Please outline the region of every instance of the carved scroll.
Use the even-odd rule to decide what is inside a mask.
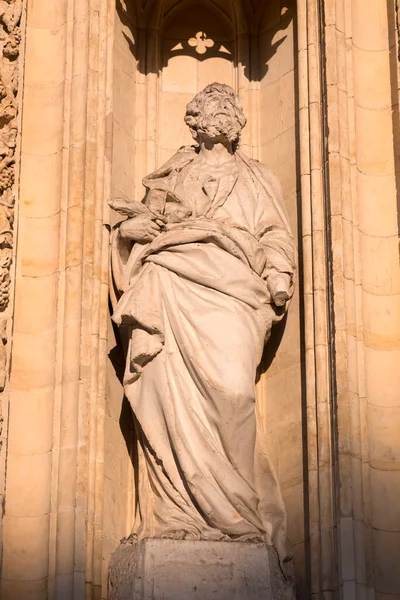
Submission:
[[[7,342],[6,332],[7,326],[7,319],[5,312],[9,304],[11,279],[10,274],[14,244],[13,223],[15,196],[14,188],[17,133],[19,56],[21,37],[20,24],[22,12],[22,0],[0,0],[0,329],[1,333],[0,348],[0,392],[5,388],[5,373],[7,357],[5,346]]]

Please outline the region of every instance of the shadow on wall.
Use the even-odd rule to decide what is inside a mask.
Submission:
[[[137,479],[138,473],[137,439],[135,418],[129,402],[124,394],[122,401],[119,423],[120,428],[129,456],[133,468],[134,478],[134,485],[135,493],[137,493],[138,485]],[[112,322],[115,339],[115,346],[109,352],[108,357],[122,388],[124,376],[126,359],[125,358],[128,346],[128,333],[127,329],[119,328],[116,324]],[[133,503],[137,505],[137,497]],[[112,308],[110,305],[110,314],[112,314]]]
[[[169,60],[176,56],[190,56],[201,62],[214,58],[220,58],[234,63],[235,68],[242,64],[244,74],[248,81],[262,81],[268,72],[268,63],[277,52],[287,37],[285,31],[294,19],[296,4],[293,0],[283,0],[279,3],[270,3],[279,6],[279,12],[269,15],[272,11],[269,4],[263,0],[245,0],[244,2],[232,0],[216,0],[212,3],[207,0],[202,1],[184,0],[176,2],[164,1],[165,11],[160,11],[160,29],[164,44],[171,44],[160,55],[160,60],[150,60],[149,56],[154,54],[154,38],[149,40],[148,31],[155,32],[149,26],[149,4],[153,5],[158,3],[145,2],[145,7],[140,7],[142,3],[125,0],[116,0],[116,10],[121,23],[130,33],[123,32],[130,51],[137,62],[137,67],[141,74],[156,73],[167,66]],[[241,28],[248,33],[239,41],[234,20],[227,15],[226,5],[244,4],[245,25]],[[169,29],[176,30],[174,23],[184,11],[185,14],[185,34],[178,39]],[[259,34],[261,26],[267,17],[271,24],[264,32],[264,45],[261,58]],[[247,35],[247,46],[243,39]],[[242,45],[242,52],[237,48]]]
[[[257,371],[256,380],[256,384],[260,380],[261,376],[268,370],[272,363],[275,357],[283,337],[285,331],[287,320],[287,312],[283,319],[273,327],[270,338],[265,346],[263,356]]]
[[[399,0],[387,0],[387,6],[389,30],[389,34],[390,38],[398,37],[398,50],[396,53],[396,43],[391,44],[389,56],[392,99],[392,116],[393,138],[393,145],[395,160],[396,186],[397,198],[398,232],[400,236],[400,114],[398,96],[399,84],[400,86],[399,77],[400,45],[400,4]],[[392,18],[395,14],[395,19]]]

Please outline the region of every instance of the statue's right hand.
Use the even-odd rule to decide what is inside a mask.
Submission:
[[[120,226],[120,234],[122,238],[144,243],[151,242],[160,233],[162,225],[162,219],[154,217],[155,221],[147,215],[141,215],[122,222]]]

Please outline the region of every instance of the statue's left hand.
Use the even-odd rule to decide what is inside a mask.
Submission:
[[[151,242],[160,232],[164,227],[165,217],[158,217],[155,216],[152,218],[147,215],[141,215],[122,222],[120,226],[120,234],[122,238],[144,243]]]

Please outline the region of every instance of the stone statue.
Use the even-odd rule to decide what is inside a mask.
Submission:
[[[126,395],[133,409],[138,439],[138,503],[133,534],[139,541],[145,538],[172,538],[177,540],[252,541],[274,546],[281,559],[285,558],[286,519],[284,506],[276,475],[266,452],[255,402],[256,370],[273,325],[282,318],[293,292],[294,248],[278,180],[269,169],[238,151],[240,135],[246,121],[237,96],[229,86],[216,83],[208,86],[188,104],[185,119],[196,142],[195,146],[182,148],[161,168],[144,179],[146,194],[143,203],[113,199],[109,204],[128,218],[115,228],[112,238],[112,268],[117,302],[112,319],[129,332],[124,383]]]

